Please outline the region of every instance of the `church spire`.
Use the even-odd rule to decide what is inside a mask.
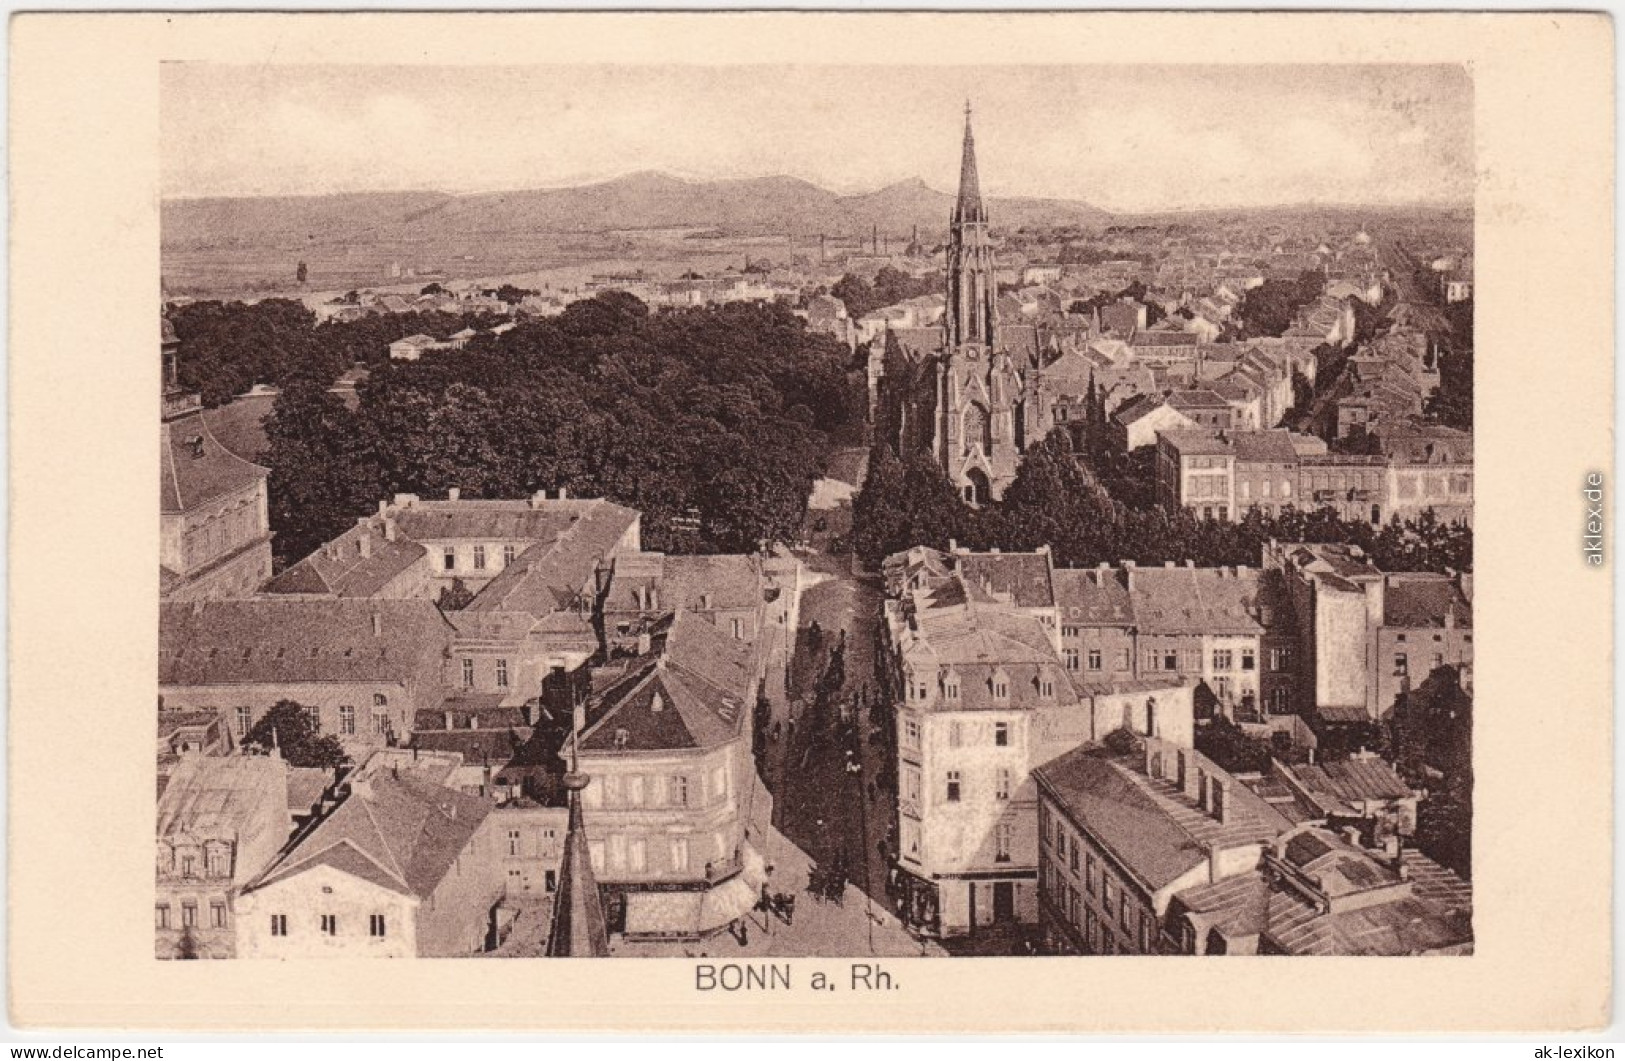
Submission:
[[[563,780],[568,796],[568,824],[545,955],[549,957],[603,957],[608,955],[607,925],[602,901],[591,862],[582,814],[580,793],[591,780],[579,768],[578,750],[583,726],[582,713],[579,703],[572,712],[572,734],[570,740],[570,769]]]
[[[944,318],[947,346],[952,349],[969,343],[991,349],[995,344],[996,297],[995,268],[986,212],[980,192],[969,101],[967,101],[959,193],[952,213],[946,265],[948,282],[947,311]]]
[[[963,140],[961,173],[957,200],[953,217],[954,223],[986,223],[987,219],[981,196],[976,160],[974,138],[971,121],[972,108],[968,98],[965,107],[965,124]]]

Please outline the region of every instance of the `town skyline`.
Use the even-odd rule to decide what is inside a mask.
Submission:
[[[653,172],[693,182],[793,177],[839,195],[861,195],[916,180],[939,192],[954,187],[955,152],[965,99],[994,119],[977,123],[984,154],[998,163],[983,176],[989,197],[1070,200],[1120,214],[1291,207],[1455,207],[1472,202],[1472,86],[1465,70],[1448,66],[1396,67],[788,67],[764,84],[750,67],[579,67],[561,79],[554,68],[334,67],[244,68],[167,63],[161,76],[162,195],[166,200],[407,192],[458,195],[585,186]],[[539,96],[556,102],[548,108],[516,106],[515,101]]]

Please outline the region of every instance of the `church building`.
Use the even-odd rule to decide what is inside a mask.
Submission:
[[[1039,401],[1045,353],[1054,353],[1036,325],[1000,323],[995,257],[987,210],[980,191],[974,138],[967,103],[959,190],[952,214],[946,256],[946,310],[941,328],[888,331],[879,388],[878,430],[903,452],[928,448],[967,502],[974,505],[998,499],[1014,478],[1023,453],[1047,431]]]

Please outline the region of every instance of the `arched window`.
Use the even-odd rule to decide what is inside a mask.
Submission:
[[[991,422],[987,410],[977,402],[971,402],[964,410],[962,422],[962,440],[965,453],[970,453],[980,447],[982,453],[991,453],[992,449]]]

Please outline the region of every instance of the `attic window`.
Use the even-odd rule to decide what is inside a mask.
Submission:
[[[618,728],[614,731],[613,740],[613,746],[616,748],[625,748],[629,742],[629,731],[624,728]]]
[[[279,647],[276,651],[275,658],[279,660],[283,658],[286,650],[285,647]]]
[[[309,650],[309,657],[313,659],[318,657],[320,651],[319,646],[311,646]]]
[[[251,647],[245,647],[242,651],[242,659],[247,662],[251,657],[254,649]]]
[[[190,435],[185,439],[185,443],[190,449],[190,454],[193,459],[198,459],[204,457],[204,439],[202,435]]]

